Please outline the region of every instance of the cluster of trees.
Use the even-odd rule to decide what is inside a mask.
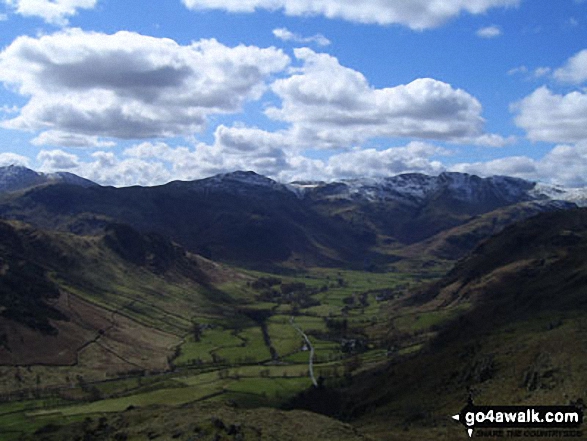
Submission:
[[[257,296],[258,301],[288,304],[298,308],[306,308],[320,305],[320,302],[311,296],[328,289],[326,286],[320,289],[308,287],[304,282],[296,282],[284,283],[281,279],[272,277],[264,277],[258,279],[251,284],[252,288],[260,292]]]

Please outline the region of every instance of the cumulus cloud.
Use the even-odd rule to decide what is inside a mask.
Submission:
[[[3,0],[5,4],[13,8],[16,13],[28,17],[32,16],[42,18],[45,22],[56,25],[63,26],[68,25],[68,17],[75,15],[79,9],[92,9],[97,5],[97,0]]]
[[[271,75],[286,68],[290,60],[281,50],[240,45],[231,49],[214,40],[200,40],[184,47],[171,40],[149,37],[130,32],[121,32],[111,35],[69,29],[62,32],[37,38],[25,36],[19,37],[0,54],[0,81],[10,85],[17,93],[30,98],[17,117],[3,122],[3,127],[24,130],[39,130],[78,136],[83,146],[93,137],[106,137],[124,139],[183,136],[203,130],[210,115],[238,112],[246,100],[259,98],[265,90],[265,83]],[[36,142],[41,143],[46,139],[41,136]]]
[[[227,127],[221,124],[214,132],[214,144],[199,143],[192,149],[185,147],[171,147],[165,143],[156,143],[146,142],[125,150],[124,155],[128,157],[160,161],[164,162],[175,178],[187,180],[206,177],[214,174],[237,170],[253,170],[264,175],[275,177],[291,168],[288,160],[295,152],[286,134],[280,132],[274,133],[255,128],[241,127]]]
[[[564,66],[555,70],[554,75],[556,79],[562,82],[576,84],[581,84],[587,80],[587,50],[582,50],[568,60]]]
[[[215,141],[210,144],[200,143],[193,146],[172,146],[163,142],[144,142],[126,149],[120,156],[111,151],[99,151],[92,154],[89,159],[83,160],[77,155],[60,150],[44,150],[36,157],[43,171],[69,171],[104,185],[126,186],[133,185],[158,185],[174,180],[192,180],[237,170],[251,170],[282,182],[289,182],[297,180],[333,180],[362,177],[384,177],[404,173],[417,172],[435,175],[447,170],[463,172],[482,176],[505,175],[574,187],[587,187],[587,141],[571,145],[561,144],[556,146],[542,158],[532,158],[525,156],[509,156],[485,162],[463,163],[446,166],[440,158],[454,153],[431,143],[415,141],[404,145],[375,149],[358,149],[339,153],[319,159],[304,156],[303,152],[278,148],[271,145],[270,134],[254,128],[238,127],[224,127],[217,131]],[[18,164],[29,165],[27,158],[12,153],[0,155],[0,165]],[[269,137],[255,149],[249,146],[244,149],[240,141],[233,141],[248,131],[245,139]]]
[[[116,142],[102,140],[97,136],[90,136],[67,133],[56,130],[51,130],[42,133],[30,142],[34,145],[41,146],[48,145],[68,147],[112,147],[116,145]]]
[[[78,168],[80,164],[79,158],[76,155],[68,153],[59,149],[58,150],[42,151],[37,155],[37,160],[41,163],[40,170],[49,172],[56,171],[70,170]]]
[[[353,22],[366,23],[372,23],[381,25],[398,24],[404,25],[416,30],[422,30],[439,26],[462,13],[481,14],[492,8],[501,7],[518,6],[521,0],[367,0],[359,2],[354,0],[182,0],[186,7],[193,10],[210,9],[220,9],[232,12],[252,12],[258,9],[275,10],[282,10],[286,15],[295,16],[320,15],[333,19],[341,19]]]
[[[477,36],[483,38],[489,39],[498,37],[502,35],[502,31],[500,27],[494,25],[492,26],[484,27],[479,29],[476,33]]]
[[[379,89],[371,87],[361,73],[340,65],[336,58],[327,54],[315,52],[307,48],[294,49],[295,57],[304,64],[289,77],[276,80],[271,86],[274,93],[282,99],[281,107],[266,108],[266,116],[291,124],[289,131],[302,146],[316,148],[345,148],[360,144],[369,138],[384,137],[410,137],[441,140],[454,142],[475,140],[483,135],[484,120],[481,116],[482,106],[475,98],[466,92],[443,82],[428,78],[422,78],[405,85]]]
[[[273,35],[277,38],[283,41],[289,41],[297,43],[314,43],[320,46],[327,46],[331,44],[331,41],[329,40],[321,34],[317,34],[309,37],[304,37],[296,33],[291,32],[286,28],[277,28],[272,31]]]
[[[30,159],[24,156],[14,153],[9,152],[0,153],[0,166],[18,165],[28,167],[30,163]]]
[[[102,185],[126,186],[137,185],[154,185],[166,183],[171,179],[171,175],[162,162],[154,161],[148,161],[136,158],[119,158],[112,152],[99,151],[92,154],[90,160],[82,161],[77,154],[68,153],[62,150],[43,150],[36,156],[40,164],[39,169],[44,172],[67,171],[89,179]]]
[[[467,163],[456,164],[451,167],[451,171],[455,171],[483,176],[501,175],[519,177],[525,179],[537,179],[539,174],[536,160],[523,156],[513,156],[493,160],[485,162]]]
[[[429,159],[431,156],[446,154],[446,150],[430,144],[419,142],[413,142],[404,147],[393,147],[382,150],[370,149],[364,149],[343,153],[330,157],[325,167],[326,174],[332,178],[379,177],[390,176],[403,173],[417,172],[435,175],[446,169],[439,161]]]
[[[557,145],[541,159],[535,159],[523,156],[506,157],[486,162],[468,163],[457,164],[451,167],[452,171],[465,172],[482,176],[501,175],[513,176],[531,180],[535,180],[572,187],[587,187],[587,177],[585,173],[587,166],[587,142],[581,142],[575,145]]]
[[[165,142],[142,142],[126,149],[120,154],[110,151],[99,151],[92,154],[89,159],[81,159],[78,155],[61,150],[43,150],[36,157],[42,171],[69,171],[104,185],[126,186],[131,185],[158,185],[174,180],[192,180],[237,170],[251,170],[282,182],[311,179],[328,180],[363,176],[378,177],[408,172],[419,172],[437,174],[446,168],[434,157],[449,154],[446,149],[425,142],[412,142],[407,145],[390,147],[383,149],[359,149],[340,153],[319,159],[308,158],[302,151],[287,147],[287,137],[285,133],[272,133],[255,128],[240,126],[229,127],[219,126],[215,133],[213,143],[200,143],[190,146],[173,146]]]
[[[587,142],[581,142],[573,146],[567,145],[558,145],[546,155],[540,163],[541,175],[550,178],[553,182],[572,187],[587,187],[587,176],[585,172],[587,169]]]
[[[572,143],[587,140],[587,93],[576,91],[563,95],[556,94],[544,86],[536,90],[531,94],[512,106],[512,110],[517,113],[515,120],[516,124],[527,132],[527,137],[533,141],[541,141],[557,143]]]

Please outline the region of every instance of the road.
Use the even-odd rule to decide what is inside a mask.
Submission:
[[[310,350],[309,365],[309,374],[313,384],[315,387],[319,387],[313,371],[313,363],[315,351],[313,346],[310,341],[308,337],[303,331],[294,321],[294,316],[292,316],[290,322],[293,327],[301,334],[304,339]]]

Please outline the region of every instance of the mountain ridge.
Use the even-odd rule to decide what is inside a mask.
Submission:
[[[504,197],[519,202],[520,198],[527,200],[544,200],[548,199],[569,201],[581,206],[587,205],[587,188],[567,188],[562,186],[546,184],[503,175],[495,175],[483,178],[472,174],[457,172],[443,172],[437,175],[429,175],[421,173],[405,173],[384,177],[367,177],[326,181],[296,181],[285,183],[280,182],[252,171],[237,170],[232,172],[217,174],[206,178],[191,180],[175,180],[155,187],[166,186],[190,188],[215,189],[221,188],[242,191],[248,186],[258,189],[264,188],[279,191],[290,191],[302,198],[312,197],[313,193],[328,193],[333,197],[370,200],[403,198],[405,202],[411,200],[418,201],[441,189],[447,189],[461,199],[466,199],[474,193],[473,187],[481,187],[484,183],[492,186]],[[57,172],[51,173],[37,172],[24,166],[10,165],[0,168],[0,193],[21,190],[44,184],[65,183],[87,187],[100,185],[92,181],[69,172]],[[156,186],[143,186],[144,189]]]
[[[344,265],[358,269],[383,269],[399,259],[398,249],[430,238],[444,231],[472,221],[478,216],[509,206],[531,202],[535,204],[535,212],[571,208],[576,204],[566,202],[556,203],[546,196],[533,194],[535,184],[521,179],[504,177],[483,178],[459,173],[445,173],[435,177],[419,174],[410,174],[373,180],[312,184],[301,189],[291,184],[285,185],[250,171],[223,174],[195,181],[175,181],[155,187],[104,187],[97,185],[73,185],[67,182],[56,182],[4,194],[0,199],[0,216],[29,223],[41,228],[93,235],[110,223],[128,224],[142,233],[153,232],[167,237],[193,252],[214,260],[257,268],[328,266]]]

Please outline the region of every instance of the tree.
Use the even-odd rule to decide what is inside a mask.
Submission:
[[[199,342],[201,341],[202,331],[199,323],[198,322],[194,322],[192,326],[192,331],[195,342]]]

